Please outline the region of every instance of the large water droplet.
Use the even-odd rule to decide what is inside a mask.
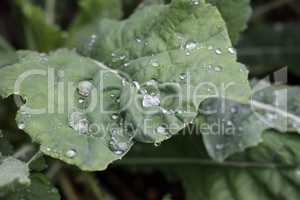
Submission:
[[[74,129],[74,130],[79,132],[80,134],[84,134],[88,132],[89,128],[89,122],[84,114],[79,112],[74,112],[69,115],[69,126]]]
[[[160,104],[160,96],[159,94],[153,95],[155,96],[151,95],[145,94],[143,98],[142,104],[144,108],[145,106],[146,108],[149,107],[159,106]]]
[[[89,96],[93,87],[92,83],[89,81],[80,81],[78,84],[78,90],[79,94],[86,97]]]
[[[66,156],[69,158],[74,158],[77,154],[77,152],[73,149],[71,149],[66,152]]]

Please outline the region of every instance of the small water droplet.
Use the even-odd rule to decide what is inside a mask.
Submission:
[[[237,108],[235,107],[231,107],[230,110],[231,113],[236,113],[237,112]]]
[[[141,43],[143,41],[139,38],[136,38],[136,42]]]
[[[120,117],[116,114],[114,114],[111,116],[113,120],[115,120],[119,118]]]
[[[136,81],[131,82],[133,83],[134,87],[138,90],[140,89],[140,84]]]
[[[22,121],[18,123],[18,128],[22,130],[25,129],[26,126],[24,121]]]
[[[222,67],[220,66],[215,66],[214,69],[215,72],[219,72],[222,71]]]
[[[80,104],[84,103],[84,99],[83,98],[79,98],[78,103]]]
[[[125,68],[129,66],[129,63],[125,63],[124,62],[123,67],[125,67]]]
[[[186,56],[190,56],[192,54],[190,52],[186,52]]]
[[[66,156],[69,158],[74,158],[77,154],[77,152],[73,149],[71,149],[66,152]]]
[[[231,54],[235,55],[236,54],[236,50],[232,47],[230,47],[229,49],[228,47],[228,52]]]
[[[86,97],[90,95],[93,85],[92,84],[90,81],[80,81],[78,84],[78,90],[79,94]]]
[[[217,150],[222,150],[224,147],[224,145],[222,144],[217,144],[216,147]]]
[[[219,49],[216,49],[215,52],[217,55],[221,55],[222,53],[223,52]]]
[[[153,60],[152,59],[151,64],[153,67],[158,67],[159,65],[159,63],[157,61]]]
[[[159,147],[161,144],[161,142],[155,142],[154,145],[155,147]]]
[[[161,95],[157,94],[153,96],[154,95],[145,94],[143,98],[143,99],[142,103],[143,107],[147,108],[150,107],[159,106],[160,104],[160,96]]]
[[[180,74],[179,79],[181,80],[185,80],[187,77],[185,73],[181,73],[183,74]]]
[[[199,1],[197,0],[192,0],[192,4],[195,6],[199,5]]]
[[[189,50],[193,50],[193,49],[197,48],[197,43],[193,42],[188,42],[187,44],[186,42],[185,49]]]
[[[167,132],[165,127],[163,126],[159,126],[156,128],[156,132],[159,134],[166,134]]]

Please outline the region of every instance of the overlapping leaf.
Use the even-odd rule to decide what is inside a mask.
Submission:
[[[201,105],[202,111],[207,114],[198,117],[199,127],[203,133],[204,142],[207,148],[208,152],[213,158],[221,161],[230,155],[236,152],[242,151],[246,148],[258,144],[261,140],[261,135],[264,130],[272,128],[283,132],[292,131],[299,131],[300,122],[299,101],[299,87],[270,86],[260,90],[254,94],[251,101],[245,105],[230,101],[219,99],[209,100]]]

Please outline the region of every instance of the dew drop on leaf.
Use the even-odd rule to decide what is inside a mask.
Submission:
[[[22,130],[25,129],[26,126],[24,121],[20,121],[22,122],[19,122],[17,126],[18,126],[18,128]]]
[[[66,152],[66,156],[69,158],[74,158],[77,154],[77,152],[73,149],[71,149]]]
[[[116,114],[112,114],[111,118],[114,120],[118,119],[120,117]]]
[[[216,49],[215,52],[217,55],[221,55],[222,53],[223,52],[219,49]]]
[[[90,95],[93,85],[92,84],[90,81],[80,81],[78,84],[78,90],[79,94],[86,97]]]
[[[229,49],[228,47],[228,52],[233,55],[237,54],[236,53],[236,50],[234,48],[230,47]]]
[[[147,108],[150,107],[159,106],[160,104],[160,96],[161,95],[157,94],[153,96],[154,95],[145,94],[143,98],[143,99],[142,103],[143,107]]]
[[[79,132],[80,134],[84,134],[88,132],[89,128],[89,122],[84,114],[80,112],[74,112],[69,115],[69,126],[74,129],[74,130]]]

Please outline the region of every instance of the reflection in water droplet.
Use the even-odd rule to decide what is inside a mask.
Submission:
[[[155,96],[151,95],[145,94],[143,98],[143,99],[142,103],[143,107],[148,108],[148,107],[159,106],[160,104],[160,96],[159,94],[153,95]]]
[[[72,150],[68,150],[66,153],[66,156],[69,158],[74,158],[77,154],[77,152],[75,150],[71,149]]]
[[[80,81],[78,84],[78,90],[79,94],[86,97],[90,95],[93,85],[92,84],[90,81]]]

